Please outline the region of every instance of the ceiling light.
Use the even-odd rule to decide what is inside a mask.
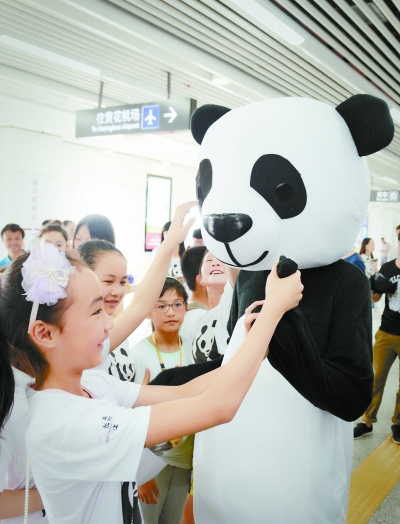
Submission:
[[[400,112],[399,110],[395,108],[391,108],[390,112],[393,119],[400,123]]]
[[[231,2],[269,29],[271,31],[275,33],[292,45],[299,45],[303,43],[305,39],[285,23],[268,11],[266,7],[265,7],[255,0],[231,0]]]
[[[393,179],[389,177],[383,176],[385,177],[379,177],[383,180],[392,184],[396,184],[398,183],[397,180]]]
[[[0,35],[0,43],[5,44],[12,47],[54,62],[88,74],[97,76],[100,74],[100,70],[63,56],[14,38],[4,35]]]
[[[212,75],[212,77],[211,81],[213,85],[218,86],[224,86],[229,85],[230,81],[226,78],[215,75]]]

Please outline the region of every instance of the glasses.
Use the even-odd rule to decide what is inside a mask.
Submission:
[[[172,307],[174,311],[175,311],[179,312],[184,310],[186,304],[187,303],[183,301],[179,301],[171,304],[160,304],[156,305],[154,309],[159,313],[164,313],[168,312],[170,307]]]

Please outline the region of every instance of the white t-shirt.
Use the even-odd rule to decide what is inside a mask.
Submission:
[[[374,265],[373,264],[372,259],[373,261],[372,256],[369,256],[365,254],[361,254],[361,257],[364,263],[366,269],[365,270],[366,275],[368,278],[372,277],[375,273]]]
[[[167,276],[173,277],[175,278],[179,278],[183,276],[181,268],[180,257],[176,257],[178,258],[172,258],[171,261],[168,271]],[[152,262],[155,258],[160,248],[160,246],[159,246],[152,250],[151,257]]]
[[[100,371],[89,370],[82,375],[82,385],[92,395],[91,399],[78,396],[59,390],[29,391],[30,414],[26,428],[26,444],[33,474],[42,497],[50,522],[56,524],[123,524],[121,500],[121,481],[134,481],[147,434],[151,407],[147,406],[131,409],[137,399],[140,389],[137,384],[120,381]]]
[[[111,356],[110,361],[110,374],[116,377],[122,375],[121,380],[131,381],[133,372],[135,382],[141,384],[144,377],[146,368],[150,369],[150,380],[154,379],[161,371],[161,368],[156,349],[147,339],[144,339],[128,350],[127,355],[122,354],[120,351],[114,351]],[[166,369],[169,369],[180,365],[180,351],[172,353],[168,353],[160,352],[163,361]],[[193,363],[191,352],[191,346],[186,340],[182,338],[182,367]]]
[[[229,282],[226,283],[219,305],[203,313],[198,319],[196,324],[194,341],[192,346],[193,358],[196,363],[214,360],[218,358],[225,353],[229,336],[227,329],[233,295],[233,289]]]
[[[196,308],[190,309],[186,312],[184,320],[179,330],[180,336],[186,340],[192,345],[195,337],[195,333],[196,325],[198,318],[204,314],[207,309],[204,307],[194,307]],[[189,308],[192,306],[189,304]]]
[[[102,363],[98,366],[92,369],[95,370],[100,370],[108,374],[109,361],[110,343],[110,339],[109,337],[104,341],[103,345],[102,356]]]
[[[7,490],[22,490],[25,488],[27,455],[24,436],[24,427],[29,411],[25,390],[26,384],[32,381],[32,378],[17,369],[13,368],[15,384],[14,402],[10,417],[7,420],[1,433],[0,444],[0,492]],[[29,524],[48,524],[47,517],[43,517],[42,511],[29,514]],[[20,516],[8,519],[0,520],[0,524],[23,524],[24,516]],[[29,485],[31,489],[36,486],[32,476],[32,471],[30,471],[30,480]]]

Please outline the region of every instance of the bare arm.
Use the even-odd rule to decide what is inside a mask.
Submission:
[[[233,418],[257,373],[279,320],[287,310],[296,307],[301,298],[302,287],[299,272],[282,280],[277,276],[275,264],[267,282],[265,303],[253,327],[240,348],[228,364],[215,372],[212,378],[205,376],[195,380],[193,392],[199,394],[193,397],[166,402],[152,406],[149,427],[146,442],[146,447],[175,438],[180,435],[186,435],[202,431],[216,425],[228,422]]]
[[[190,228],[193,224],[195,219],[193,218],[185,225],[182,224],[188,211],[197,204],[197,201],[180,205],[177,209],[169,231],[156,256],[140,285],[139,285],[129,306],[118,315],[114,321],[114,326],[110,333],[110,351],[114,350],[118,346],[131,335],[131,334],[151,312],[159,297],[161,291],[164,284],[174,250],[186,237]]]
[[[376,293],[373,291],[371,291],[372,302],[373,301],[375,303],[379,301],[381,299],[382,295],[383,294]]]
[[[15,517],[24,516],[24,505],[25,489],[20,489],[18,490],[5,490],[0,493],[0,519],[9,519]],[[43,504],[37,488],[31,488],[29,491],[29,513],[37,512],[43,509]]]

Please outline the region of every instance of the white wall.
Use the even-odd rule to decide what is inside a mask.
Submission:
[[[70,114],[51,111],[44,107],[34,107],[11,100],[2,100],[0,104],[0,227],[9,222],[17,222],[23,227],[38,228],[44,219],[72,220],[76,222],[86,214],[99,213],[107,216],[114,225],[117,245],[128,259],[129,270],[134,276],[136,282],[140,281],[149,264],[150,254],[144,252],[145,204],[147,173],[172,177],[172,210],[180,203],[195,198],[195,169],[177,164],[164,165],[158,161],[120,153],[106,154],[100,149],[72,142],[73,125]],[[1,242],[0,247],[0,259],[5,256],[6,252]]]
[[[368,237],[374,238],[376,249],[375,256],[380,259],[380,252],[381,238],[384,237],[386,241],[390,243],[393,248],[397,240],[396,237],[395,229],[400,223],[400,203],[396,204],[378,203],[370,203],[368,210]]]

